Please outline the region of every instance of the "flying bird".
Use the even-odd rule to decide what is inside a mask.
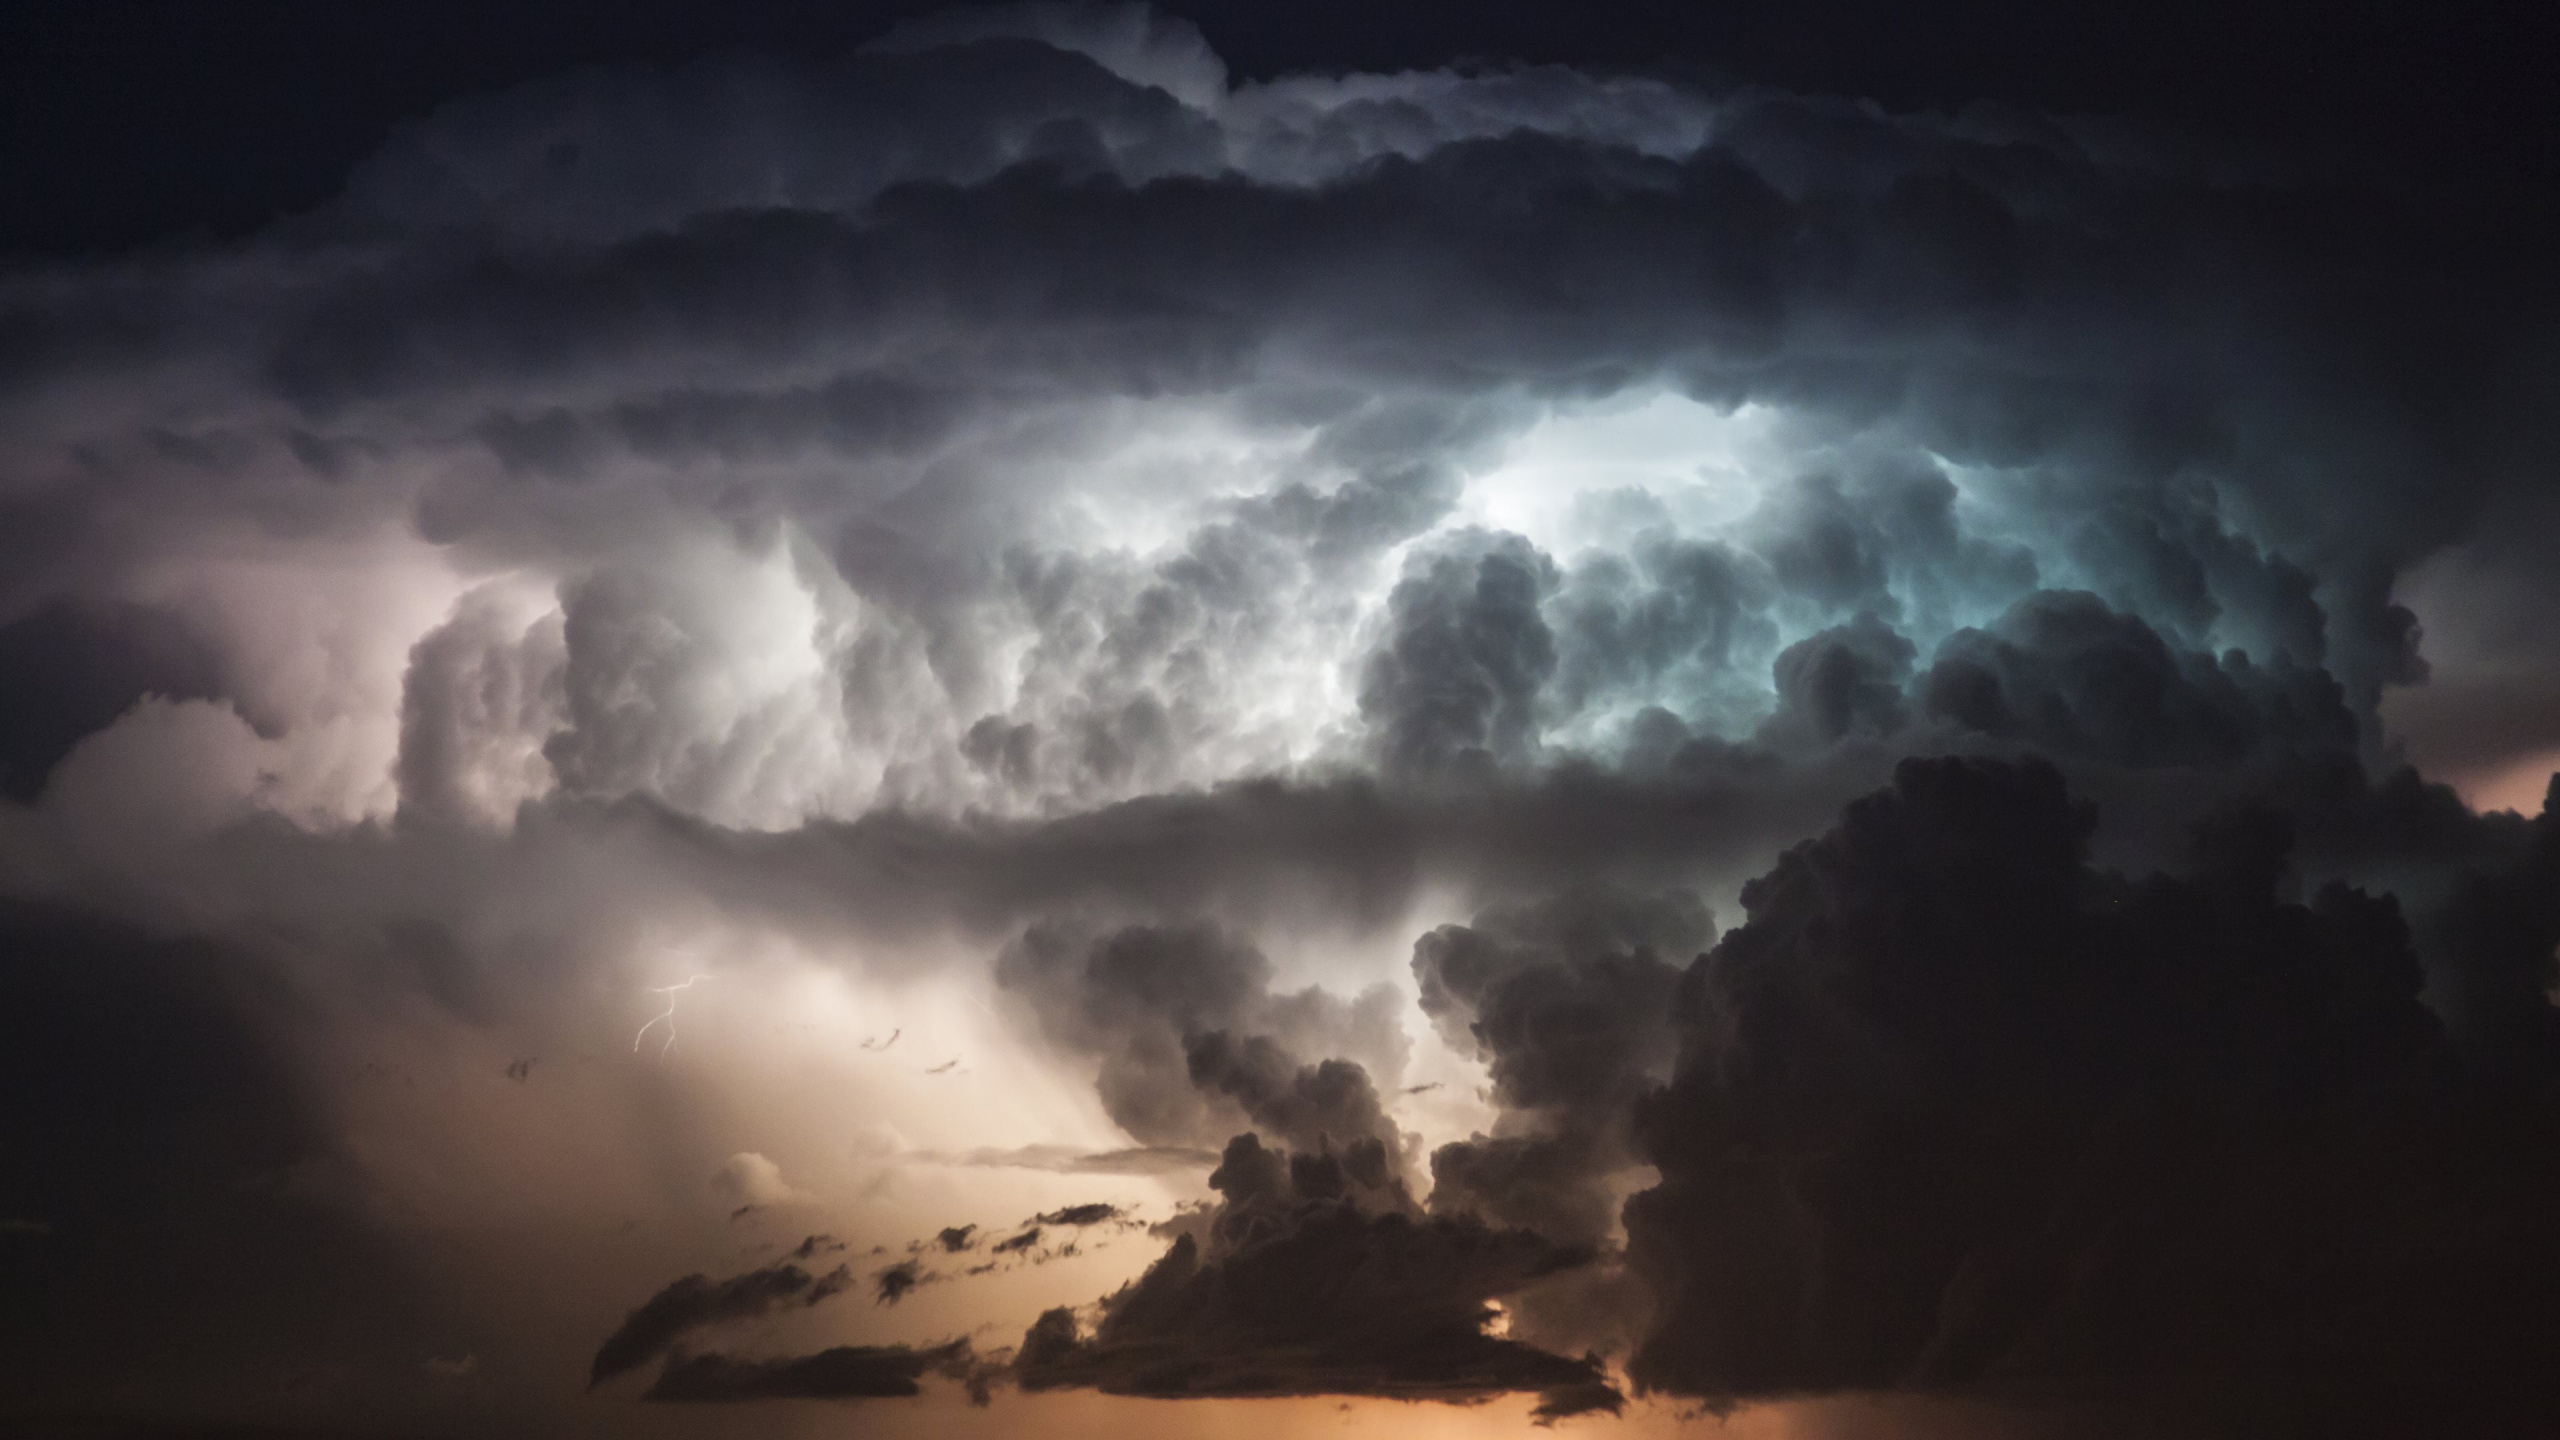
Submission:
[[[884,1051],[894,1045],[902,1033],[902,1029],[894,1029],[886,1039],[871,1038],[860,1041],[860,1048],[866,1051]]]

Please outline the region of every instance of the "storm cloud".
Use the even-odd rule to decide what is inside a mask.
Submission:
[[[2193,877],[2131,879],[2090,869],[2084,847],[2099,818],[2048,765],[1907,760],[1890,789],[1861,800],[1743,892],[1747,918],[1682,980],[1682,1053],[1673,1081],[1638,1107],[1642,1149],[1663,1177],[1626,1209],[1632,1258],[1662,1308],[1630,1371],[1642,1383],[1718,1399],[1843,1388],[2129,1381],[2140,1375],[2357,1376],[2426,1386],[2459,1370],[2485,1391],[2523,1380],[2560,1317],[2533,1281],[2554,1259],[2536,1214],[2560,1176],[2552,1115],[2464,1065],[2420,996],[2424,974],[2395,901],[2332,883],[2301,901],[2279,899],[2290,837],[2261,814],[2202,835]]]
[[[664,1353],[690,1332],[720,1323],[760,1317],[785,1304],[814,1305],[851,1287],[850,1271],[843,1268],[815,1278],[795,1264],[785,1263],[712,1282],[702,1275],[684,1276],[636,1308],[598,1350],[590,1368],[589,1383],[595,1385],[638,1368]]]
[[[615,1378],[657,1365],[651,1401],[938,1397],[924,1383],[1129,1396],[1501,1401],[1578,1425],[1852,1395],[2117,1406],[2150,1384],[2222,1406],[2254,1392],[2544,1409],[2560,1166],[2560,732],[2553,340],[2560,318],[2522,159],[2421,126],[2357,155],[2292,130],[2022,90],[1895,99],[1691,63],[1230,64],[1188,19],[1145,9],[1021,6],[910,19],[838,50],[588,65],[416,114],[294,212],[212,238],[0,264],[0,1061],[23,1105],[0,1119],[0,1270],[24,1284],[0,1367],[29,1408],[86,1416],[151,1352],[155,1417],[612,1434]]]
[[[1099,1327],[1086,1337],[1069,1309],[1047,1311],[1026,1335],[1017,1353],[1015,1377],[1026,1388],[1091,1387],[1115,1393],[1162,1396],[1348,1394],[1465,1400],[1509,1390],[1569,1391],[1599,1382],[1599,1366],[1484,1334],[1487,1301],[1590,1258],[1525,1231],[1491,1229],[1474,1221],[1421,1218],[1387,1170],[1383,1150],[1374,1142],[1344,1154],[1272,1151],[1248,1133],[1232,1140],[1211,1183],[1223,1198],[1200,1236],[1186,1232],[1132,1285],[1107,1301]]]

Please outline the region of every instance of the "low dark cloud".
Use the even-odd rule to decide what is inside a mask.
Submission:
[[[1748,918],[1683,980],[1677,1076],[1640,1110],[1641,1148],[1663,1179],[1627,1206],[1632,1265],[1660,1307],[1629,1371],[1640,1384],[1717,1401],[1842,1389],[2138,1383],[2146,1375],[2256,1377],[2237,1386],[2340,1373],[2423,1382],[2462,1372],[2490,1391],[2529,1377],[2560,1316],[2529,1280],[2555,1258],[2539,1214],[2560,1181],[2560,1129],[2540,1102],[2519,1105],[2467,1072],[2419,995],[2423,972],[2397,905],[2333,884],[2302,903],[2278,899],[2288,836],[2264,821],[2204,835],[2193,879],[2131,879],[2090,869],[2083,857],[2097,817],[2049,766],[1954,759],[1905,762],[1891,789],[1854,803],[1826,836],[1795,848],[1743,895]]]
[[[973,1358],[966,1340],[920,1349],[903,1346],[840,1346],[806,1356],[767,1360],[742,1359],[718,1353],[691,1355],[670,1362],[642,1398],[653,1401],[688,1403],[724,1403],[768,1399],[858,1399],[911,1397],[923,1393],[919,1380],[929,1374],[964,1377]]]
[[[1034,1217],[1035,1224],[1084,1227],[1107,1223],[1124,1218],[1124,1212],[1119,1206],[1102,1202],[1091,1202],[1042,1213]]]
[[[1308,1066],[1267,1036],[1238,1039],[1221,1030],[1186,1036],[1183,1047],[1192,1085],[1235,1101],[1251,1122],[1291,1146],[1315,1151],[1338,1145],[1350,1150],[1368,1142],[1400,1160],[1407,1141],[1386,1115],[1378,1091],[1363,1068],[1349,1060],[1329,1059]]]
[[[938,1273],[925,1269],[920,1260],[910,1259],[880,1269],[872,1275],[875,1304],[893,1306],[917,1288],[932,1283],[940,1278]]]
[[[842,1251],[848,1247],[834,1236],[823,1234],[811,1234],[789,1252],[789,1259],[805,1261],[821,1254]]]
[[[1632,1103],[1667,1074],[1676,1044],[1671,998],[1685,964],[1713,937],[1713,921],[1696,897],[1680,892],[1646,895],[1603,888],[1488,909],[1467,926],[1442,926],[1416,941],[1413,966],[1423,1009],[1453,1043],[1487,1061],[1504,1126],[1497,1132],[1442,1146],[1431,1157],[1434,1209],[1468,1212],[1581,1244],[1601,1241],[1616,1227],[1616,1199],[1606,1182],[1632,1164],[1626,1124]]]
[[[1622,1414],[1626,1403],[1624,1395],[1612,1385],[1600,1380],[1589,1380],[1576,1384],[1557,1387],[1542,1393],[1532,1412],[1533,1420],[1541,1426],[1550,1426],[1560,1421],[1580,1416],[1603,1414],[1616,1417]]]
[[[1231,1141],[1212,1183],[1223,1198],[1199,1235],[1185,1232],[1142,1277],[1105,1302],[1099,1326],[1085,1336],[1069,1310],[1047,1311],[1025,1336],[1014,1363],[1017,1382],[1030,1390],[1073,1387],[1149,1396],[1346,1394],[1465,1400],[1518,1390],[1553,1392],[1561,1408],[1591,1408],[1588,1388],[1601,1382],[1599,1366],[1486,1334],[1489,1302],[1546,1275],[1588,1262],[1590,1253],[1461,1217],[1421,1217],[1391,1175],[1377,1142],[1347,1154],[1278,1152],[1248,1133]]]
[[[637,1369],[665,1353],[690,1333],[719,1324],[765,1316],[787,1306],[812,1306],[850,1287],[851,1273],[842,1267],[823,1276],[814,1276],[796,1264],[784,1262],[714,1282],[699,1274],[682,1277],[630,1312],[598,1349],[589,1370],[590,1387]]]
[[[1065,924],[1034,925],[998,961],[997,981],[1031,1001],[1037,1024],[1051,1039],[1093,1056],[1099,1064],[1097,1087],[1116,1123],[1149,1146],[1182,1146],[1240,1121],[1276,1125],[1294,1141],[1393,1134],[1364,1068],[1350,1060],[1303,1064],[1300,1053],[1345,1050],[1400,1067],[1405,1047],[1392,990],[1378,985],[1348,1003],[1318,988],[1274,994],[1270,963],[1248,940],[1205,924],[1127,926],[1100,934]]]
[[[2177,653],[2139,618],[2109,610],[2095,595],[2041,591],[2017,602],[1986,630],[1965,629],[1947,638],[1917,685],[1925,713],[1977,732],[2022,742],[2047,753],[2102,759],[2119,765],[2231,767],[2264,750],[2343,755],[2356,753],[2357,725],[2336,680],[2324,670],[2295,662],[2287,651],[2263,666],[2236,651],[2220,660],[2201,653]]]

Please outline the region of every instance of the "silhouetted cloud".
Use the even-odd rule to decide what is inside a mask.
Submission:
[[[787,1261],[715,1282],[700,1274],[683,1276],[633,1310],[599,1348],[589,1369],[591,1387],[640,1367],[665,1352],[688,1333],[717,1324],[762,1316],[786,1305],[815,1305],[848,1287],[851,1275],[843,1267],[820,1278]]]
[[[2220,1376],[2239,1389],[2337,1373],[2424,1386],[2463,1373],[2486,1402],[2536,1373],[2521,1358],[2560,1333],[2560,1307],[2526,1280],[2557,1258],[2538,1213],[2560,1179],[2560,1128],[2540,1103],[2519,1106],[2467,1076],[2420,996],[2421,966],[2393,901],[2332,884],[2303,904],[2278,899],[2289,832],[2243,814],[2202,835],[2195,878],[2125,878],[2088,867],[2085,846],[2098,817],[2049,765],[1907,760],[1890,789],[1854,803],[1827,835],[1794,848],[1743,893],[1748,919],[1687,974],[1678,1008],[1685,1039],[1676,1078],[1640,1110],[1641,1147],[1663,1180],[1628,1203],[1632,1270],[1655,1291],[1656,1317],[1629,1370],[1640,1384],[1725,1402],[1756,1396],[1874,1387],[2136,1383],[2149,1374]]]
[[[1247,1133],[1232,1140],[1211,1183],[1224,1198],[1200,1235],[1184,1232],[1144,1276],[1105,1302],[1102,1321],[1088,1338],[1067,1309],[1047,1311],[1026,1335],[1017,1353],[1015,1376],[1027,1388],[1081,1387],[1153,1396],[1352,1394],[1464,1400],[1517,1389],[1554,1392],[1558,1404],[1589,1408],[1588,1388],[1602,1384],[1600,1367],[1486,1334],[1489,1301],[1539,1278],[1589,1261],[1590,1253],[1465,1218],[1419,1216],[1373,1140],[1347,1154],[1275,1152]]]
[[[1401,1065],[1405,1041],[1394,1020],[1395,995],[1382,985],[1347,1003],[1314,986],[1291,994],[1272,993],[1270,963],[1248,941],[1205,924],[1128,926],[1097,935],[1063,924],[1036,924],[1004,952],[996,970],[1000,984],[1029,998],[1042,1031],[1097,1058],[1099,1091],[1118,1124],[1149,1146],[1183,1145],[1238,1119],[1278,1125],[1293,1141],[1392,1134],[1364,1070],[1349,1061],[1304,1065],[1298,1048],[1351,1051]]]
[[[1075,1227],[1083,1227],[1101,1224],[1122,1218],[1123,1212],[1118,1206],[1103,1202],[1090,1202],[1041,1213],[1033,1218],[1036,1224]]]
[[[965,1339],[925,1349],[902,1346],[839,1346],[803,1357],[749,1361],[714,1352],[672,1360],[642,1398],[667,1402],[719,1403],[778,1398],[829,1399],[897,1398],[921,1395],[920,1379],[928,1373],[962,1377],[970,1365],[971,1352]]]
[[[935,1272],[926,1270],[918,1260],[910,1259],[880,1269],[873,1276],[875,1303],[882,1305],[894,1305],[915,1289],[941,1277]]]

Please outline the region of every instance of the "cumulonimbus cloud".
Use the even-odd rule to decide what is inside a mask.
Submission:
[[[1562,66],[1237,79],[1188,25],[1144,11],[1029,8],[926,21],[844,58],[599,70],[454,104],[405,128],[324,206],[233,242],[0,273],[0,1066],[63,1102],[0,1138],[0,1206],[34,1223],[29,1384],[97,1374],[129,1279],[164,1275],[205,1395],[267,1343],[368,1375],[514,1348],[449,1332],[406,1248],[515,1242],[458,1198],[575,1154],[544,1221],[604,1234],[722,1158],[730,1208],[822,1208],[839,1234],[896,1181],[1082,1185],[941,1231],[939,1252],[1026,1251],[1140,1193],[1219,1193],[1091,1323],[1051,1310],[1004,1371],[1030,1390],[1541,1399],[1547,1418],[1618,1411],[1637,1390],[1720,1406],[1815,1391],[2132,1385],[2139,1374],[2523,1374],[2551,1339],[2546,1253],[2560,820],[2481,812],[2407,763],[2451,729],[2464,776],[2534,765],[2560,654],[2521,617],[2551,612],[2547,283],[2393,181],[1992,105],[1947,112]],[[1060,1085],[1082,1133],[942,1129],[850,1160],[836,1117],[899,1097],[882,1069],[759,1127],[743,1117],[775,1069],[688,1042],[639,1079],[602,1063],[688,974],[687,1026],[769,1001],[793,966],[986,1004],[954,1110]],[[767,1267],[662,1289],[594,1352],[590,1382],[664,1360],[653,1399],[889,1397],[999,1373],[966,1345],[849,1344],[776,1360],[679,1344],[843,1289],[809,1244]],[[909,1257],[870,1270],[880,1324],[980,1292]],[[500,1075],[539,1038],[543,1065],[496,1100],[435,1074]],[[926,1005],[861,1027],[948,1057]],[[488,1155],[520,1114],[552,1115],[555,1138]],[[230,1241],[171,1227],[199,1193]],[[624,1294],[577,1312],[581,1357]]]

